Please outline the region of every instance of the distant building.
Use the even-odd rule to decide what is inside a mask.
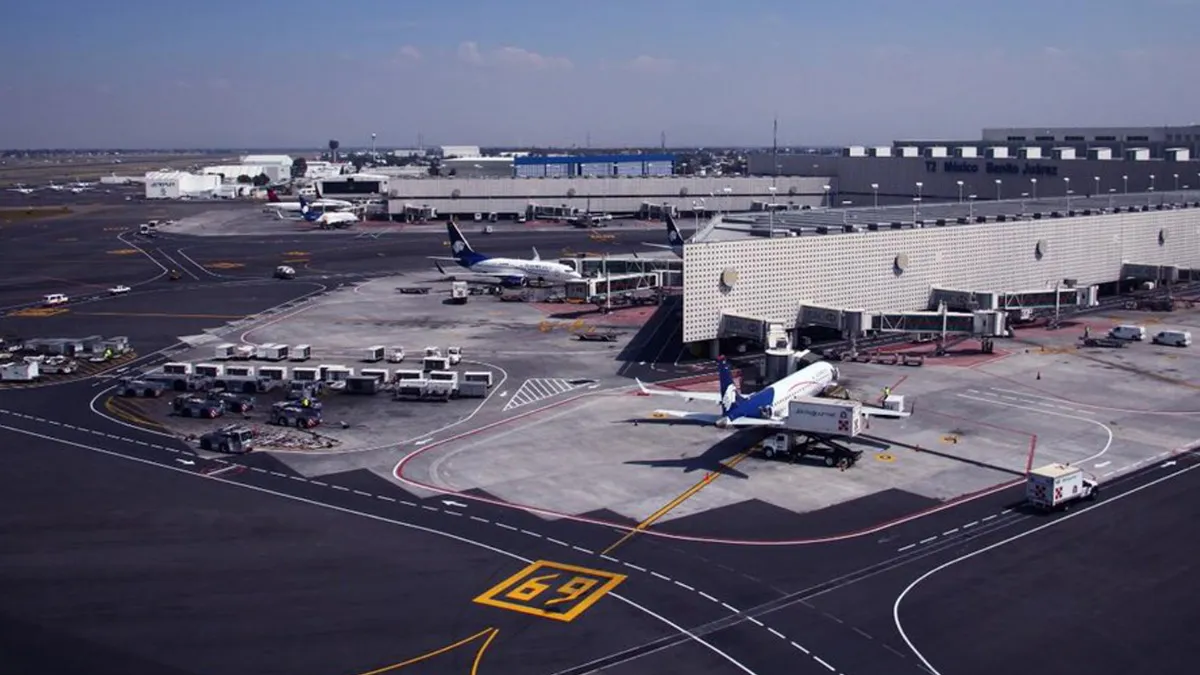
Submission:
[[[630,155],[581,155],[559,156],[521,156],[513,158],[515,175],[522,178],[543,177],[578,177],[669,176],[674,174],[675,155],[666,154],[632,154]]]
[[[477,157],[482,154],[479,146],[459,146],[448,145],[444,146],[440,146],[440,153],[442,157],[447,159],[452,158]]]
[[[184,172],[148,172],[145,176],[146,199],[178,199],[184,197],[193,197],[208,196],[217,192],[221,185],[220,177],[216,175],[196,175]]]
[[[387,197],[389,189],[389,176],[377,174],[350,174],[324,179],[318,181],[322,197],[349,199],[366,199]]]
[[[241,165],[258,165],[264,167],[264,172],[275,182],[281,182],[290,178],[293,158],[286,155],[247,155],[240,158]]]
[[[441,172],[443,176],[512,178],[514,169],[514,159],[510,157],[490,157],[471,156],[445,159],[441,163]]]

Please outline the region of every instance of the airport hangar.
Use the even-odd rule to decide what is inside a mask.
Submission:
[[[1127,283],[1200,279],[1200,191],[1117,194],[976,202],[912,203],[908,205],[773,212],[715,217],[683,247],[683,340],[697,353],[718,354],[721,338],[739,338],[775,347],[776,337],[814,326],[837,330],[847,339],[880,332],[943,333],[943,337],[1005,337],[1007,317],[1012,310],[1071,312],[1075,307],[1094,305],[1101,291],[1110,292]]]

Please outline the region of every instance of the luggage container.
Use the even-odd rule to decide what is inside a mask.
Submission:
[[[395,379],[399,382],[409,380],[424,380],[424,372],[420,370],[401,370],[399,369],[394,372]]]
[[[405,352],[402,346],[393,346],[388,353],[388,361],[392,363],[399,363],[404,361],[405,357]]]
[[[467,381],[465,379],[459,382],[457,392],[458,397],[463,398],[486,398],[488,391],[488,386],[486,382],[480,381]]]
[[[214,347],[214,360],[227,360],[233,358],[236,346],[231,343],[222,343]]]
[[[191,375],[193,371],[192,364],[180,362],[170,362],[163,365],[162,372],[169,375]]]
[[[241,376],[231,375],[227,373],[224,377],[214,381],[214,388],[226,391],[231,393],[252,394],[260,392],[260,382],[256,377],[250,376]]]
[[[234,348],[231,358],[241,360],[248,360],[254,358],[257,349],[251,345],[236,345]]]
[[[480,383],[484,384],[485,388],[490,388],[493,383],[493,376],[491,371],[467,371],[462,373],[461,382]]]
[[[386,348],[383,346],[377,346],[379,345],[366,348],[364,355],[363,361],[369,363],[376,363],[381,361],[385,358]]]
[[[424,357],[441,356],[441,351],[439,347],[433,346],[426,346],[424,350]]]
[[[289,351],[289,361],[301,362],[306,361],[311,358],[311,346],[306,344],[300,344],[292,347]]]
[[[263,366],[258,369],[258,377],[266,380],[279,381],[281,382],[288,379],[288,368],[283,366]]]
[[[220,364],[214,364],[202,363],[194,365],[194,374],[201,377],[215,378],[220,377],[224,374],[224,366]]]
[[[389,381],[390,371],[385,368],[364,368],[359,371],[359,376],[364,377],[372,377],[379,381],[382,384]]]
[[[453,387],[457,387],[459,380],[459,373],[455,371],[443,370],[438,371],[430,371],[428,374],[428,381],[449,382]]]
[[[342,381],[354,375],[354,369],[344,366],[329,364],[323,364],[319,366],[320,379],[326,383]]]
[[[453,382],[446,380],[427,380],[424,399],[428,400],[449,401],[454,395],[457,388],[457,381]]]
[[[256,351],[256,358],[260,360],[273,361],[271,362],[286,360],[288,356],[289,349],[287,345],[277,344],[265,344],[259,346]]]
[[[255,377],[256,369],[252,366],[231,365],[226,367],[225,374],[227,377],[250,378]]]
[[[348,394],[373,395],[378,393],[380,382],[376,377],[370,376],[350,376],[345,379],[345,392]]]
[[[40,364],[36,361],[27,362],[23,361],[0,365],[0,380],[4,381],[25,382],[30,382],[39,378],[40,374]]]
[[[319,368],[310,367],[294,367],[291,371],[291,380],[295,382],[312,383],[320,381],[321,377]]]
[[[394,396],[394,400],[418,400],[424,398],[426,390],[426,380],[421,378],[400,380],[397,385]]]
[[[860,402],[854,401],[841,401],[830,399],[807,399],[790,401],[785,424],[786,428],[794,431],[851,438],[861,433],[865,425],[865,416]]]
[[[449,361],[446,357],[438,356],[425,356],[422,361],[422,368],[424,372],[443,371],[449,369]]]

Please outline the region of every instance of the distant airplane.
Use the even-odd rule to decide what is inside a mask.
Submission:
[[[63,191],[68,189],[68,185],[58,185],[52,179],[46,187],[46,188],[55,191]]]
[[[720,428],[758,427],[783,428],[790,401],[818,398],[826,388],[837,383],[839,371],[827,362],[817,362],[802,369],[749,396],[741,394],[733,378],[729,363],[722,356],[718,361],[720,393],[675,391],[648,388],[638,380],[639,388],[643,394],[669,396],[691,400],[709,401],[720,405],[721,414],[713,414],[673,410],[654,410],[654,416],[675,418],[687,422],[715,425]],[[864,406],[863,413],[872,416],[899,418],[908,417],[910,413]],[[799,356],[807,354],[806,349]]]
[[[15,192],[25,195],[31,195],[37,192],[38,188],[27,188],[22,184],[18,183],[16,188],[11,188],[8,190]]]
[[[341,229],[349,227],[360,220],[358,213],[347,211],[326,211],[321,213],[311,208],[310,204],[301,196],[299,200],[301,207],[301,215],[305,221],[317,224],[320,229]]]
[[[284,202],[280,200],[277,194],[272,188],[266,192],[268,196],[268,204],[263,210],[267,212],[274,211],[281,214],[290,212],[299,213],[304,209],[301,201],[291,202]],[[314,208],[329,211],[350,209],[356,205],[348,201],[329,199],[318,199],[308,204]]]
[[[525,285],[531,280],[559,283],[583,278],[578,272],[569,266],[560,263],[541,260],[535,247],[532,259],[524,259],[491,257],[478,253],[474,250],[453,221],[448,221],[447,227],[453,258],[430,256],[441,273],[445,274],[445,270],[436,261],[443,260],[452,261],[465,268],[474,276],[498,280],[505,285]]]
[[[643,242],[643,245],[658,248],[671,250],[676,255],[681,258],[683,257],[683,250],[684,240],[672,216],[668,213],[665,218],[667,233],[667,244],[649,243]]]

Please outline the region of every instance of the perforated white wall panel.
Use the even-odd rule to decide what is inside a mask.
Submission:
[[[684,248],[684,342],[716,338],[722,311],[756,316],[792,325],[802,304],[871,310],[925,310],[933,286],[968,290],[1010,292],[1047,288],[1067,277],[1086,285],[1118,280],[1123,262],[1171,265],[1200,269],[1200,208],[1170,211],[939,227],[921,229],[690,244]],[[721,285],[721,274],[726,269],[736,270],[738,279],[730,289]],[[898,274],[894,266],[898,253],[908,256],[907,270]],[[1046,243],[1046,252],[1039,260],[1034,251],[1039,239]],[[1159,231],[1165,232],[1165,243],[1160,244]]]

